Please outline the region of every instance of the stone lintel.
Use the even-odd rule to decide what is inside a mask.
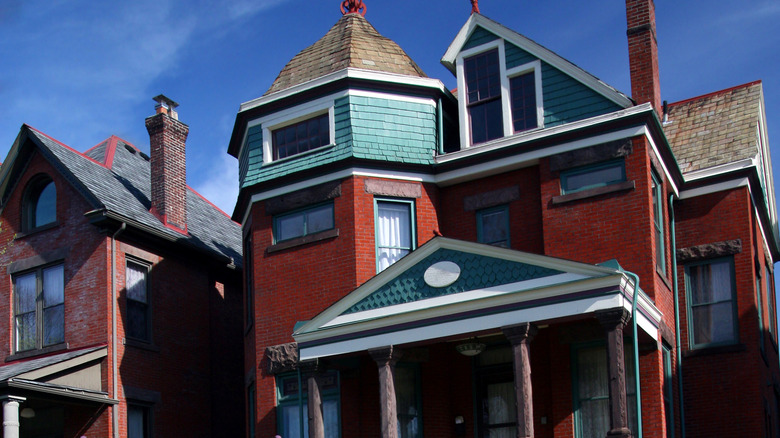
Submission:
[[[513,186],[482,193],[465,197],[463,199],[464,211],[473,211],[509,203],[520,199],[520,190],[518,185]]]
[[[563,153],[554,155],[550,157],[550,170],[556,172],[582,166],[593,164],[627,156],[633,152],[633,148],[631,139],[621,139]]]
[[[679,263],[684,263],[737,254],[742,251],[742,244],[741,239],[730,240],[677,249],[676,253],[677,259]]]
[[[387,196],[407,198],[422,198],[422,187],[419,183],[414,183],[372,179],[366,179],[364,187],[366,193],[383,196]]]
[[[268,363],[268,370],[269,374],[273,375],[296,370],[299,362],[298,344],[293,342],[274,346],[266,347],[265,356]]]
[[[282,213],[325,201],[336,198],[341,196],[341,181],[332,181],[307,188],[265,200],[265,211],[266,215],[273,215]]]

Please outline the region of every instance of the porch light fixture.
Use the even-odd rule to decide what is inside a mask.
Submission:
[[[463,355],[471,357],[479,354],[485,350],[486,346],[484,343],[480,343],[476,337],[469,342],[463,343],[456,346],[456,350]]]
[[[35,412],[32,408],[26,407],[28,408],[23,408],[20,412],[20,417],[29,419],[30,418],[34,418],[35,416]]]

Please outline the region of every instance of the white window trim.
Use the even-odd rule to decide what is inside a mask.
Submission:
[[[327,113],[329,118],[329,144],[306,152],[307,153],[335,145],[335,129],[334,106],[335,100],[342,95],[330,95],[302,105],[275,113],[271,115],[254,120],[248,124],[247,130],[252,127],[257,125],[261,125],[263,129],[263,163],[266,164],[283,160],[273,160],[273,146],[271,133],[275,130]],[[294,155],[288,158],[298,157]]]
[[[469,121],[465,78],[465,59],[498,48],[500,73],[502,110],[504,138],[515,135],[512,120],[509,78],[532,71],[535,76],[535,87],[537,110],[537,129],[543,129],[544,115],[542,93],[541,60],[537,60],[506,70],[505,44],[503,39],[498,39],[460,52],[456,58],[457,86],[460,127],[461,149],[472,147],[470,131],[471,127]],[[490,141],[478,144],[480,145],[490,143]]]

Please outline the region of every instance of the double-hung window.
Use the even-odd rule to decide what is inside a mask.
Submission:
[[[495,49],[464,59],[466,91],[469,121],[471,129],[471,143],[475,144],[484,142],[504,136],[501,94],[501,72],[498,49]]]
[[[334,228],[334,206],[332,202],[326,203],[306,208],[274,217],[274,239],[276,243],[295,238],[302,237]]]
[[[733,258],[722,258],[686,266],[685,270],[688,308],[689,341],[692,348],[734,343],[738,341]]]
[[[293,437],[308,437],[308,388],[307,379],[301,378],[296,374],[286,374],[277,377],[277,433],[284,438]],[[340,438],[339,388],[339,376],[337,372],[331,371],[319,377],[320,395],[321,395],[325,438]]]
[[[490,208],[477,211],[476,215],[477,219],[477,228],[478,242],[507,248],[510,246],[509,233],[509,210],[507,205]]]
[[[652,170],[651,174],[653,209],[654,230],[656,255],[656,267],[661,273],[666,274],[665,251],[664,228],[663,191],[660,179],[656,173]]]
[[[404,200],[376,199],[375,204],[375,211],[376,215],[375,230],[377,272],[381,272],[413,250],[415,245],[414,232],[414,201]]]
[[[151,312],[148,275],[150,266],[127,259],[126,268],[126,285],[127,323],[125,329],[126,337],[147,342],[151,340]]]
[[[509,79],[513,129],[515,133],[539,127],[538,126],[537,111],[535,70],[512,77]]]
[[[39,349],[64,342],[64,268],[62,264],[40,268],[14,277],[14,292],[15,298],[14,309],[15,351],[19,352],[28,350]]]

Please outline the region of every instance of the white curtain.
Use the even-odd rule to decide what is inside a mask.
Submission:
[[[728,261],[714,263],[696,266],[689,268],[692,306],[694,327],[694,343],[701,344],[727,342],[734,339],[734,330],[732,292],[731,266]]]
[[[126,284],[127,298],[137,301],[145,303],[147,302],[146,284],[145,280],[146,274],[146,269],[128,262],[126,269]]]
[[[25,275],[16,277],[15,282],[16,308],[15,328],[16,330],[16,350],[21,351],[36,348],[36,277],[35,273]]]
[[[487,386],[488,420],[488,425],[495,425],[516,422],[515,395],[514,382],[504,382],[506,383],[491,384]],[[489,428],[489,438],[513,438],[518,434],[515,426],[505,427]]]
[[[43,342],[44,346],[60,343],[64,341],[64,269],[62,265],[49,268],[43,270],[43,293],[44,309],[43,322],[44,329],[43,333],[44,337]]]
[[[377,202],[377,236],[376,236],[378,251],[378,266],[380,271],[385,269],[410,252],[411,246],[411,228],[410,205],[405,203],[383,202]]]

